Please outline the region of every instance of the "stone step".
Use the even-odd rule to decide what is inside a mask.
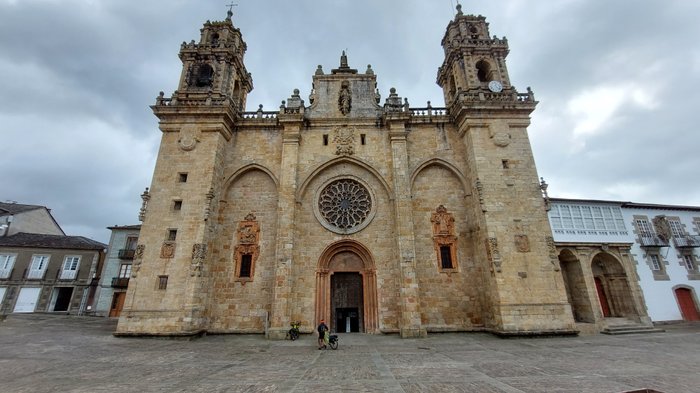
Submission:
[[[602,334],[612,335],[633,334],[658,333],[665,332],[665,330],[653,327],[642,325],[619,325],[615,326],[610,326],[606,328],[601,331]]]

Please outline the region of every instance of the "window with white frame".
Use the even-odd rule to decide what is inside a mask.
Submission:
[[[662,267],[659,256],[654,254],[649,255],[649,256],[651,263],[652,270],[657,271],[661,271],[662,269]]]
[[[683,261],[687,270],[690,271],[695,271],[695,262],[693,256],[688,254],[684,254],[686,255],[683,255]]]
[[[47,269],[48,264],[50,257],[49,255],[33,255],[32,260],[29,271],[27,277],[29,279],[42,279]]]
[[[676,220],[668,220],[669,225],[672,233],[673,238],[683,238],[685,237],[685,233],[682,227],[682,225],[680,221]]]
[[[130,278],[132,265],[130,264],[122,264],[120,267],[118,278]]]
[[[76,278],[79,266],[80,260],[80,256],[66,256],[64,260],[63,267],[60,277],[61,280],[73,280]]]
[[[651,237],[655,234],[654,233],[648,220],[644,219],[636,219],[636,224],[641,236],[644,237]]]
[[[6,279],[10,277],[14,264],[16,258],[16,254],[0,254],[0,279]]]

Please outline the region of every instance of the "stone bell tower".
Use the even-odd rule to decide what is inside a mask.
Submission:
[[[527,131],[532,113],[537,103],[531,90],[521,94],[511,85],[505,62],[509,45],[505,38],[490,37],[489,26],[484,16],[464,15],[459,4],[456,17],[448,25],[442,43],[446,58],[438,71],[437,82],[443,89],[446,104],[458,135],[465,147],[468,177],[474,191],[469,220],[473,220],[474,235],[477,258],[485,263],[490,273],[485,286],[488,292],[485,316],[485,325],[496,334],[521,335],[556,333],[575,333],[575,326],[561,274]]]
[[[230,10],[225,21],[206,22],[201,30],[200,42],[182,43],[179,55],[183,65],[178,89],[168,98],[161,92],[152,109],[159,121],[162,138],[151,186],[143,195],[144,204],[139,218],[143,221],[124,308],[117,329],[116,335],[191,335],[203,331],[207,325],[206,311],[210,297],[211,286],[207,280],[212,241],[217,235],[216,213],[227,154],[235,144],[234,129],[244,107],[247,95],[253,88],[252,78],[244,64],[246,45],[239,30],[233,26]]]
[[[213,100],[228,98],[234,108],[242,111],[245,106],[247,94],[253,89],[252,78],[247,71],[243,60],[247,47],[242,38],[240,30],[234,27],[231,20],[232,14],[229,10],[229,16],[222,22],[206,22],[201,30],[201,36],[198,45],[192,40],[189,44],[183,42],[179,55],[183,65],[177,96],[182,96],[183,99],[192,98],[203,98]]]

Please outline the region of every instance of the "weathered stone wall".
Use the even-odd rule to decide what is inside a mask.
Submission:
[[[475,325],[480,325],[482,310],[478,293],[483,291],[483,282],[480,271],[481,267],[474,259],[473,252],[475,245],[469,234],[464,203],[463,185],[454,173],[446,168],[438,165],[432,165],[418,173],[412,188],[414,226],[416,241],[416,265],[420,290],[420,297],[423,323],[429,331],[465,330]],[[438,254],[434,245],[431,215],[439,205],[443,205],[455,217],[455,234],[457,238],[457,260],[452,262],[456,265],[456,272],[440,272]]]
[[[208,330],[215,332],[264,332],[267,316],[271,309],[272,295],[272,285],[274,278],[274,263],[277,220],[276,210],[278,201],[276,185],[267,173],[253,169],[236,178],[224,194],[221,210],[218,214],[218,236],[212,245],[211,276],[210,280],[212,291],[211,298],[207,311],[210,322]],[[252,280],[248,282],[237,280],[235,249],[237,242],[238,225],[250,212],[254,214],[260,228],[259,255],[254,263],[254,272]]]

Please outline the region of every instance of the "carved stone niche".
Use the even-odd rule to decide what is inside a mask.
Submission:
[[[244,285],[247,282],[253,280],[255,263],[260,253],[259,239],[260,233],[260,227],[258,222],[254,213],[250,213],[239,224],[237,232],[237,244],[234,249],[235,271],[235,280],[240,282]]]
[[[439,271],[449,273],[456,271],[458,266],[457,261],[457,237],[455,236],[454,219],[453,215],[441,204],[431,215],[432,230],[433,234],[434,248],[436,252]]]

